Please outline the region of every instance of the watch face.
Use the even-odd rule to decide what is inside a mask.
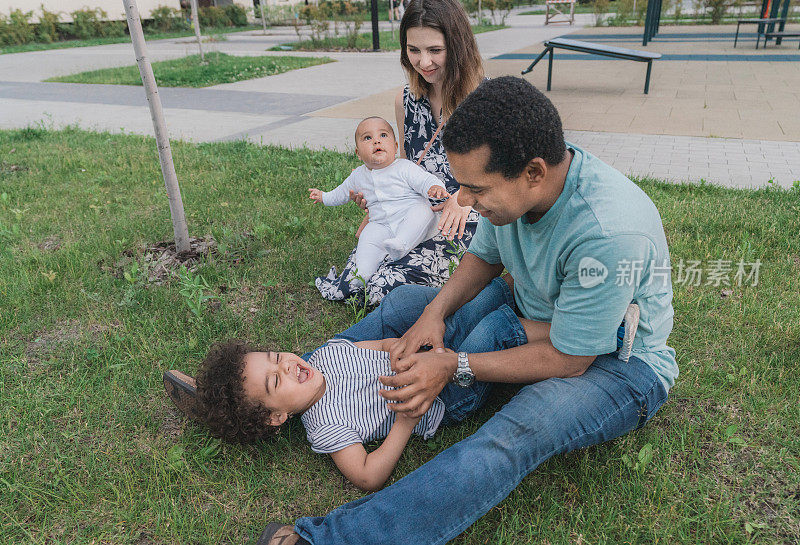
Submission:
[[[458,372],[456,375],[456,383],[461,387],[468,387],[473,384],[475,379],[474,375],[468,372]]]

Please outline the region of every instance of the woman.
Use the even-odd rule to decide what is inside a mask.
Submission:
[[[466,12],[458,0],[411,0],[400,24],[401,62],[410,83],[396,96],[395,107],[398,128],[403,134],[402,156],[416,162],[424,155],[420,166],[440,177],[452,196],[445,202],[434,207],[435,211],[442,211],[439,227],[442,233],[420,244],[407,255],[397,261],[383,263],[366,285],[367,303],[377,305],[389,291],[402,284],[418,284],[440,287],[447,279],[471,240],[479,215],[468,207],[462,208],[455,202],[459,185],[452,176],[440,135],[436,135],[426,154],[426,148],[439,127],[445,123],[454,109],[483,79],[482,63]],[[324,298],[332,300],[346,300],[353,296],[360,297],[363,288],[360,281],[353,277],[354,261],[352,252],[341,276],[333,267],[326,278],[317,278],[316,285]],[[355,200],[363,206],[363,197]]]

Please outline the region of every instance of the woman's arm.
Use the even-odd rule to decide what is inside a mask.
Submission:
[[[372,492],[380,489],[393,471],[416,425],[421,417],[414,418],[398,413],[395,421],[389,433],[379,448],[368,454],[362,444],[354,444],[331,454],[332,459],[344,476],[359,488],[365,491]]]
[[[404,146],[405,136],[404,138],[405,131],[404,122],[405,114],[403,102],[403,89],[397,95],[395,99],[395,112],[397,124],[397,130],[399,131],[398,138],[399,158],[406,158]]]

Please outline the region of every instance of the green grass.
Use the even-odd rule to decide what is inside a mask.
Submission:
[[[248,57],[232,56],[215,52],[205,53],[205,63],[201,63],[199,54],[176,59],[152,63],[154,74],[158,85],[166,87],[204,87],[279,74],[288,71],[333,61],[328,58],[276,56],[264,56]],[[103,84],[143,85],[137,64],[123,67],[110,68],[51,78],[45,81]]]
[[[40,42],[25,44],[3,46],[0,50],[0,54],[4,54],[80,47],[85,47],[121,43],[130,43],[130,38],[127,34],[122,36],[114,36],[81,40],[69,40],[46,43]],[[216,27],[202,28],[203,37],[259,29],[263,27],[250,25],[243,27]],[[149,42],[155,40],[180,38],[195,35],[193,30],[162,33],[147,33],[144,38]]]
[[[352,323],[354,313],[346,306],[323,301],[310,283],[313,277],[345,262],[360,215],[355,206],[328,208],[309,204],[307,187],[333,188],[358,162],[355,156],[231,143],[199,144],[173,143],[173,153],[192,236],[213,235],[222,247],[197,269],[219,301],[194,319],[174,278],[162,285],[147,284],[142,275],[145,245],[173,237],[155,143],[151,138],[31,128],[0,132],[0,515],[0,543],[243,543],[254,539],[267,522],[323,513],[363,494],[344,481],[328,458],[312,453],[297,422],[272,442],[253,446],[223,445],[180,417],[162,393],[161,374],[175,367],[193,374],[212,341],[238,336],[269,347],[300,352],[310,349]],[[673,260],[762,260],[758,286],[731,286],[723,298],[721,286],[675,284],[675,328],[669,343],[677,349],[681,373],[666,405],[646,427],[609,443],[554,458],[537,469],[506,499],[453,542],[459,544],[796,543],[800,535],[800,319],[800,235],[800,193],[776,190],[746,191],[703,186],[677,186],[646,180],[639,182],[661,211]],[[394,474],[396,480],[473,431],[514,392],[508,387],[494,397],[489,407],[459,426],[442,430],[429,443],[414,437]],[[638,470],[630,469],[621,458],[635,455],[648,444],[653,447],[653,461]]]
[[[309,39],[284,44],[271,48],[274,50],[280,50],[290,48],[295,50],[314,51],[343,50],[347,48],[347,39],[344,35],[339,37],[325,38],[319,40],[313,41]],[[398,25],[393,33],[390,31],[380,31],[379,36],[381,50],[396,50],[400,48]],[[359,34],[354,49],[361,50],[372,50],[372,31]],[[506,25],[472,25],[473,33],[477,34],[506,28]]]

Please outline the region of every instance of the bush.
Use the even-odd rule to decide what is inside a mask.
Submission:
[[[71,35],[79,39],[87,39],[99,37],[114,36],[121,36],[125,34],[126,23],[122,21],[108,21],[106,12],[100,8],[90,9],[89,7],[71,12],[73,20],[71,27],[69,27]]]
[[[25,12],[19,9],[13,9],[8,17],[0,14],[0,45],[14,45],[28,43],[34,41],[34,27],[30,23],[33,11]]]
[[[605,17],[608,12],[610,4],[609,0],[594,0],[592,3],[592,7],[593,13],[595,17],[595,26],[602,26]]]
[[[50,43],[56,41],[60,38],[59,22],[60,16],[60,12],[49,12],[41,5],[42,14],[39,18],[39,22],[36,29],[36,38],[38,42]]]
[[[162,32],[167,32],[185,27],[184,22],[183,14],[181,10],[161,5],[152,10],[151,15],[153,29]]]
[[[201,28],[212,27],[224,27],[231,26],[231,22],[223,8],[212,6],[200,8],[198,16]]]
[[[223,7],[223,11],[230,22],[233,26],[246,26],[248,23],[247,16],[247,12],[245,8],[237,4],[230,4]]]
[[[711,24],[719,24],[726,12],[728,7],[728,0],[705,0],[704,5],[710,11],[711,19]]]

